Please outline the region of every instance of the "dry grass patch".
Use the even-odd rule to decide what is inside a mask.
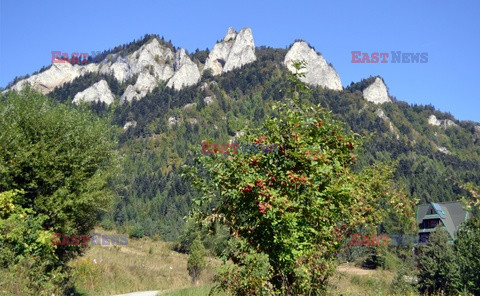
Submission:
[[[356,267],[352,264],[342,264],[337,267],[335,275],[329,280],[330,286],[328,295],[335,296],[339,295],[350,296],[362,295],[363,296],[391,295],[390,285],[395,275],[393,272],[386,270],[374,270],[364,269]]]
[[[148,238],[136,240],[128,238],[128,245],[112,246],[91,245],[86,254],[72,261],[69,265],[73,267],[74,282],[78,290],[89,295],[111,295],[137,291],[182,289],[192,287],[191,279],[187,271],[187,265],[188,255],[179,253],[172,250],[172,244],[160,241],[154,241]],[[210,285],[216,268],[221,263],[218,259],[207,258],[208,266],[201,276],[199,286]],[[115,233],[103,230],[95,230],[103,234],[113,234]]]

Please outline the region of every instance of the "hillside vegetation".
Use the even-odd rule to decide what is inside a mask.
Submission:
[[[30,88],[0,96],[1,129],[0,138],[5,143],[0,150],[0,279],[0,290],[15,295],[35,291],[42,295],[65,292],[74,295],[107,295],[146,290],[161,290],[162,295],[206,295],[214,285],[237,295],[358,295],[375,295],[472,291],[476,293],[479,287],[478,260],[468,249],[480,247],[478,214],[480,177],[480,130],[478,123],[459,120],[430,106],[410,105],[391,96],[392,102],[375,104],[366,100],[362,92],[378,77],[369,77],[342,90],[335,90],[305,85],[282,64],[288,49],[257,47],[256,61],[217,76],[206,70],[197,84],[175,90],[160,81],[143,99],[120,103],[120,95],[137,80],[137,73],[122,83],[111,75],[92,73],[81,76],[44,96]],[[475,218],[460,228],[458,242],[449,245],[447,236],[439,230],[434,232],[432,242],[415,254],[407,247],[387,245],[349,246],[350,234],[416,233],[414,204],[458,200],[464,197],[472,203]],[[100,226],[99,232],[129,234],[129,244],[124,246],[91,246],[53,244],[50,236],[58,231],[69,236],[90,231],[95,226]],[[235,141],[269,145],[279,143],[278,154],[253,155],[202,155],[202,143],[207,141],[221,145]],[[77,93],[104,79],[115,97],[115,104],[98,103],[73,105],[71,100]],[[176,48],[156,35],[147,35],[142,39],[107,51],[88,63],[95,63],[110,54],[132,53],[154,38],[171,50]],[[209,52],[198,50],[189,57],[201,68]],[[435,255],[449,264],[429,264]],[[432,277],[440,269],[442,276]]]
[[[161,85],[141,100],[126,104],[108,107],[98,103],[91,107],[102,115],[113,113],[113,120],[120,128],[127,122],[137,123],[121,133],[119,150],[125,155],[123,170],[114,184],[120,199],[116,201],[114,209],[102,218],[105,225],[136,226],[146,235],[160,234],[163,239],[176,241],[184,223],[183,218],[191,207],[191,201],[196,195],[191,186],[179,177],[179,169],[183,164],[190,163],[195,155],[201,152],[201,142],[210,139],[215,143],[227,143],[233,137],[254,127],[261,126],[266,117],[274,114],[271,108],[273,102],[281,100],[288,94],[287,70],[282,63],[287,50],[261,47],[256,52],[258,61],[216,77],[204,75],[200,84],[177,91]],[[359,158],[358,169],[377,161],[397,161],[395,180],[404,185],[409,197],[419,199],[421,204],[428,201],[452,201],[470,195],[460,185],[469,182],[480,185],[480,133],[474,122],[455,120],[450,114],[437,111],[433,106],[411,105],[393,98],[393,103],[376,105],[365,100],[360,92],[375,79],[371,78],[352,84],[343,91],[335,91],[311,86],[311,93],[303,96],[303,100],[320,104],[332,112],[335,119],[345,122],[352,131],[369,137]],[[63,101],[102,77],[93,75],[87,75],[53,92],[51,96]],[[438,119],[452,119],[458,125],[445,128],[428,124],[429,115],[435,115]],[[127,84],[120,85],[111,77],[105,77],[115,95],[119,96]],[[206,52],[198,50],[192,57],[205,56]]]

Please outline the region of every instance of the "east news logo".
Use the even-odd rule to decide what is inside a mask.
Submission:
[[[390,62],[387,60],[390,56],[390,54],[386,52],[378,53],[380,52],[373,52],[370,56],[368,52],[355,51],[351,51],[352,57],[351,63],[386,63]],[[428,52],[416,53],[410,53],[398,51],[391,51],[391,63],[428,63]]]

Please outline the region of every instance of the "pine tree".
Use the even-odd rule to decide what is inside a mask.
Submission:
[[[449,295],[453,294],[459,290],[460,278],[460,270],[456,260],[453,245],[449,243],[449,236],[447,232],[441,228],[437,228],[434,232],[430,234],[428,244],[422,249],[419,257],[420,271],[418,276],[420,292],[429,294],[442,292]]]

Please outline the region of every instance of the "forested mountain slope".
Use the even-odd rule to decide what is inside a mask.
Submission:
[[[181,166],[192,161],[195,155],[200,153],[202,140],[212,139],[216,143],[226,143],[252,128],[260,127],[266,117],[275,115],[271,108],[272,103],[289,95],[286,91],[290,86],[287,77],[289,72],[284,62],[289,49],[276,49],[262,46],[255,49],[255,60],[226,72],[213,76],[211,70],[203,68],[211,52],[198,50],[187,57],[203,72],[199,82],[177,90],[167,86],[167,81],[158,80],[156,86],[141,99],[126,102],[119,100],[128,87],[138,81],[138,73],[122,81],[117,80],[113,72],[91,72],[62,85],[48,94],[60,102],[70,102],[77,93],[102,80],[106,81],[115,99],[115,104],[93,103],[92,107],[102,116],[110,116],[119,129],[120,137],[119,150],[124,154],[123,169],[112,184],[119,196],[111,212],[105,213],[102,218],[104,225],[133,226],[138,232],[147,235],[160,234],[165,240],[173,240],[177,238],[184,222],[183,218],[189,211],[192,198],[196,194],[191,186],[180,177],[179,172]],[[399,183],[403,184],[411,197],[419,198],[421,202],[455,200],[468,195],[459,185],[468,182],[480,185],[480,128],[478,123],[455,120],[450,114],[439,112],[432,106],[411,105],[391,97],[389,102],[377,104],[366,99],[364,90],[376,82],[376,77],[370,77],[341,90],[334,90],[312,85],[310,93],[300,99],[323,105],[333,113],[336,118],[345,122],[347,127],[368,138],[358,162],[359,167],[377,161],[399,161],[395,177]],[[110,53],[117,54],[124,50],[130,55],[153,39],[160,40],[159,44],[172,51],[176,51],[175,47],[156,36],[149,35],[142,40],[105,53],[90,63],[98,62]],[[234,50],[233,37],[227,33],[222,45]]]

